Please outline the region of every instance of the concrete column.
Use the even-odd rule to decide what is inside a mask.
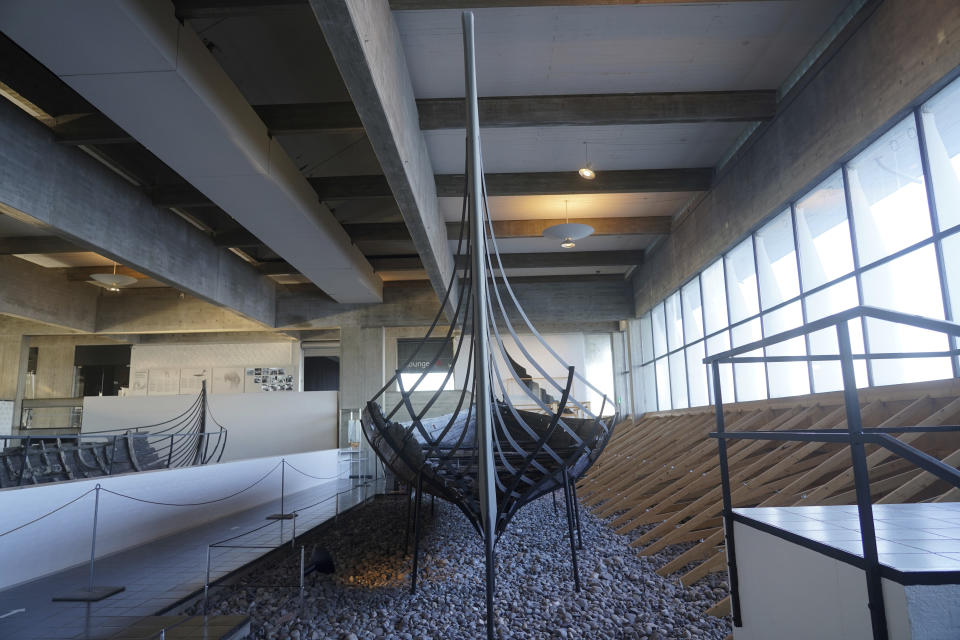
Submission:
[[[341,430],[340,438],[341,446],[347,445],[346,422],[350,411],[362,411],[366,403],[382,386],[385,376],[384,347],[384,329],[380,327],[373,328],[345,327],[341,329],[340,366],[340,392]]]

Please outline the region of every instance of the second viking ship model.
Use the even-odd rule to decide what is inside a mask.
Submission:
[[[468,133],[467,174],[457,254],[468,257],[452,275],[434,321],[407,362],[368,403],[362,415],[363,433],[379,457],[397,478],[416,490],[412,589],[416,589],[420,504],[425,493],[454,503],[466,516],[484,541],[486,560],[487,636],[493,638],[495,575],[494,547],[519,509],[538,497],[561,489],[563,493],[575,588],[579,588],[574,529],[579,527],[574,484],[600,455],[612,434],[614,417],[601,418],[608,398],[563,359],[537,331],[522,308],[504,272],[488,211],[480,147],[473,34],[473,14],[463,13]],[[435,368],[441,353],[454,339],[459,334],[453,358],[437,391],[416,409],[412,395]],[[565,381],[555,381],[522,343],[518,332],[530,334],[554,361],[566,370]],[[443,416],[426,418],[458,370],[464,381],[453,412]],[[541,390],[511,356],[507,346],[520,352],[545,381],[546,388]],[[576,383],[602,397],[597,413],[572,394]],[[401,371],[413,360],[429,363],[407,389]],[[518,408],[507,390],[517,388],[531,410]],[[401,400],[385,407],[386,393],[398,385]],[[437,329],[446,310],[451,314],[446,330]]]

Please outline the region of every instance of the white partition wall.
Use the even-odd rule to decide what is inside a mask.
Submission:
[[[258,484],[239,494],[221,501],[193,506],[169,506],[140,502],[101,491],[97,524],[96,554],[98,558],[273,501],[279,502],[281,487],[280,457],[269,457],[220,464],[137,473],[0,490],[0,510],[4,531],[29,522],[85,494],[82,498],[47,517],[5,536],[0,547],[0,590],[89,561],[95,494],[92,490],[99,484],[106,489],[144,500],[168,503],[201,503],[235,494],[263,478]],[[291,465],[322,480],[307,477],[288,469],[284,478],[285,494],[289,495],[329,482],[335,482],[338,474],[338,451],[329,450],[284,456]]]
[[[221,395],[209,395],[208,400],[210,414],[229,431],[223,461],[336,448],[338,444],[337,431],[337,392],[331,391],[303,392]],[[157,423],[179,415],[195,401],[195,396],[176,395],[168,396],[90,397],[84,398],[82,431],[87,432],[108,429],[133,427]],[[217,430],[217,424],[209,424],[208,429]]]

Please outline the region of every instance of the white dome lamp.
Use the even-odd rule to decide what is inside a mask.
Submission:
[[[542,235],[546,237],[560,239],[562,248],[574,248],[576,245],[575,241],[590,236],[594,231],[593,227],[585,224],[569,222],[568,205],[568,201],[565,201],[566,215],[566,222],[562,224],[553,225],[543,230]]]
[[[114,260],[113,269],[113,273],[95,273],[90,276],[93,280],[105,287],[108,291],[115,292],[119,292],[121,288],[129,286],[137,282],[137,279],[131,276],[117,273],[117,264]]]

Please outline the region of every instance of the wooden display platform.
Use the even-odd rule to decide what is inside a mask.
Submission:
[[[722,503],[717,442],[707,435],[717,429],[713,406],[693,409],[651,413],[619,423],[603,455],[577,486],[582,503],[600,517],[613,517],[611,524],[619,534],[630,534],[643,525],[655,525],[630,543],[648,556],[670,545],[698,541],[696,545],[657,571],[667,577],[695,563],[678,577],[687,586],[710,573],[726,569],[721,513]],[[853,473],[847,444],[732,440],[727,443],[733,507],[801,506],[855,504]],[[859,395],[864,427],[885,427],[958,424],[960,420],[960,379],[861,389]],[[724,405],[726,431],[846,428],[842,393],[837,392]],[[876,504],[960,500],[960,491],[887,451],[867,444],[872,496]],[[960,436],[954,433],[906,433],[897,437],[952,466],[960,465]],[[708,612],[725,616],[730,610],[728,597]]]

